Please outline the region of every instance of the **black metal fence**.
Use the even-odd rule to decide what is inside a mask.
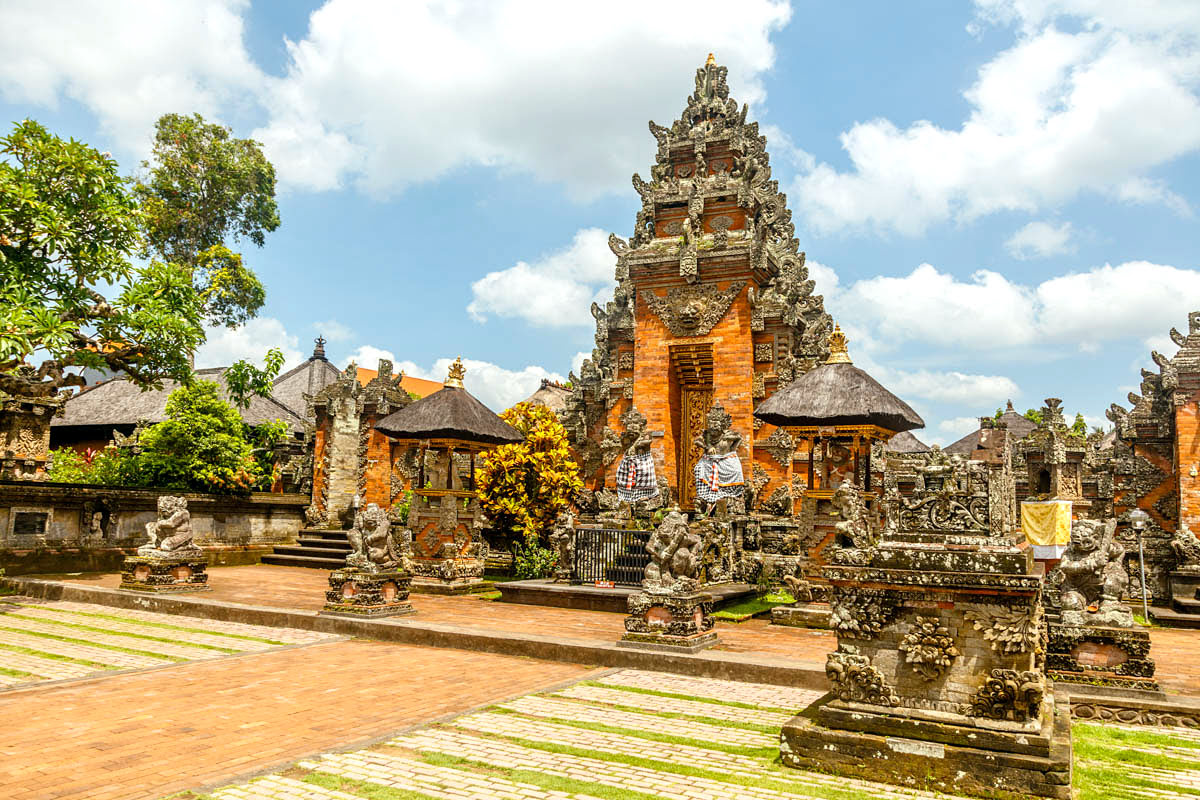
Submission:
[[[587,584],[610,582],[616,585],[634,586],[641,584],[646,566],[651,560],[646,547],[652,532],[647,530],[635,530],[591,528],[575,530],[575,559],[572,578],[577,582]]]

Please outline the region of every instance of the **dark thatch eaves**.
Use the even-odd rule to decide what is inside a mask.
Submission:
[[[437,439],[451,439],[478,444],[495,445],[524,441],[524,436],[485,406],[462,387],[462,366],[460,361],[451,366],[450,376],[441,390],[415,401],[391,414],[376,423],[375,429],[393,438],[414,440]]]
[[[887,442],[884,446],[884,451],[891,453],[921,453],[930,452],[931,448],[920,440],[908,430],[898,433]]]
[[[913,409],[881,385],[868,374],[851,363],[846,352],[845,338],[838,327],[830,337],[831,354],[827,362],[810,370],[760,404],[753,415],[770,424],[799,427],[845,425],[873,425],[895,432],[900,432],[924,427],[924,421]]]
[[[1036,429],[1037,424],[1015,411],[1010,400],[1005,411],[996,421],[1006,425],[1010,436],[1014,441],[1023,439]],[[982,439],[982,429],[979,428],[944,448],[944,452],[951,455],[971,456],[978,449]]]

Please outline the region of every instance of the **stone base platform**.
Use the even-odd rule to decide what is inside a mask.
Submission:
[[[583,584],[560,583],[545,579],[498,582],[495,588],[501,591],[501,602],[627,614],[629,597],[642,591],[640,586],[599,587]],[[754,596],[756,588],[744,582],[703,586],[704,593],[712,595],[714,609]]]
[[[1048,700],[1044,707],[1045,722],[1040,735],[917,721],[906,717],[862,711],[824,710],[832,695],[826,696],[784,724],[781,733],[781,759],[786,766],[881,781],[911,788],[1007,800],[1033,796],[1070,800],[1072,760],[1069,703]],[[853,723],[855,730],[824,724],[835,721]],[[919,730],[923,739],[910,736]]]
[[[330,588],[326,593],[326,602],[319,614],[364,618],[376,618],[415,613],[415,609],[408,601],[411,576],[404,572],[385,572],[373,573],[352,569],[340,569],[331,573],[329,579]]]
[[[771,624],[784,626],[820,629],[830,629],[831,607],[828,603],[807,603],[787,606],[777,606],[771,609]]]
[[[1156,691],[1159,687],[1154,679],[1155,663],[1149,656],[1150,646],[1149,632],[1142,628],[1116,628],[1051,624],[1049,628],[1049,641],[1046,664],[1047,673],[1054,681]]]
[[[196,550],[179,556],[161,555],[138,555],[125,557],[122,568],[120,590],[153,593],[177,593],[211,591],[207,583],[207,560],[202,551]]]
[[[628,598],[628,614],[624,624],[626,631],[619,642],[619,646],[678,652],[696,652],[716,644],[719,640],[713,628],[715,624],[712,617],[713,599],[711,594],[692,591],[684,595],[661,590],[640,592]]]
[[[480,579],[458,579],[451,581],[446,581],[434,578],[414,577],[411,584],[411,592],[418,594],[449,595],[459,595],[492,591],[496,587],[493,582]]]
[[[616,644],[620,647],[627,647],[665,652],[682,653],[695,653],[715,645],[720,641],[716,631],[689,636],[675,636],[668,634],[640,633],[626,632]]]

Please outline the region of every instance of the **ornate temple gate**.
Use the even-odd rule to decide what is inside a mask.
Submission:
[[[670,350],[674,376],[680,391],[680,417],[676,426],[678,433],[678,445],[676,486],[681,509],[693,511],[695,503],[695,484],[692,476],[695,465],[704,452],[699,438],[705,429],[706,417],[713,404],[713,360],[711,343],[700,342],[672,346]]]

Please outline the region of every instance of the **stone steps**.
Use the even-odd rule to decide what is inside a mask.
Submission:
[[[337,569],[345,565],[345,559],[351,548],[346,531],[308,528],[300,530],[296,544],[275,546],[272,553],[262,558],[262,563],[272,565],[300,567],[329,570]]]
[[[1151,617],[1158,623],[1172,627],[1189,628],[1200,628],[1200,613],[1182,613],[1172,608],[1161,606],[1151,606],[1150,611]]]

